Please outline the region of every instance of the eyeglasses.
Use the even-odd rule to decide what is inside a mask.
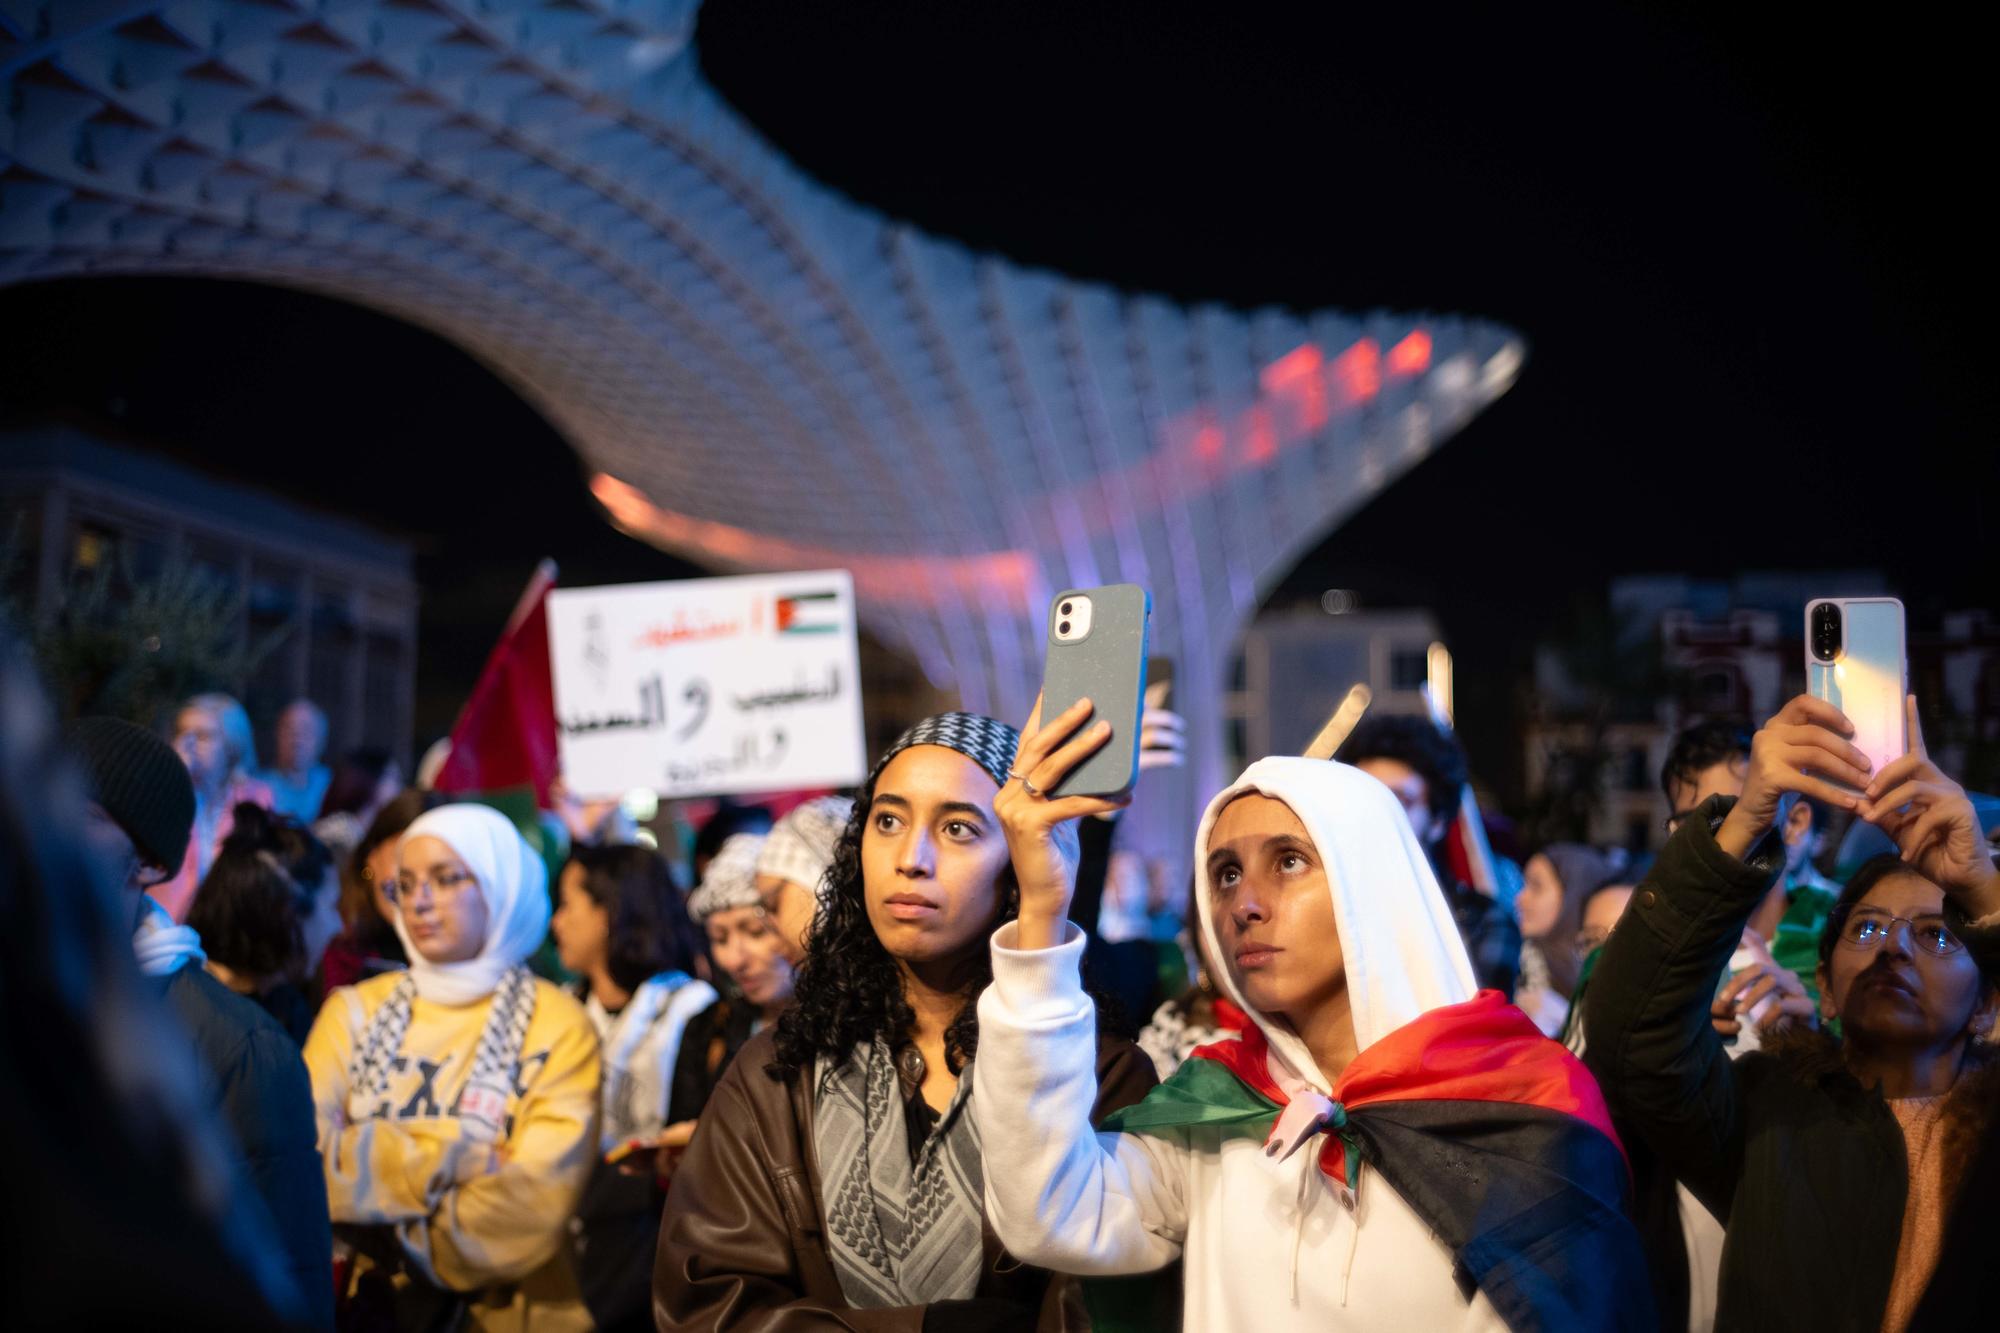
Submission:
[[[433,902],[443,902],[453,900],[468,888],[476,884],[475,878],[470,872],[458,869],[444,869],[429,878],[404,873],[384,884],[383,891],[393,905],[415,900],[419,890],[428,889]]]
[[[1908,926],[1914,947],[1934,956],[1949,956],[1962,950],[1964,946],[1945,924],[1941,916],[1928,915],[1913,919],[1872,911],[1863,911],[1850,914],[1840,925],[1838,938],[1846,947],[1874,951],[1886,940],[1897,924]]]

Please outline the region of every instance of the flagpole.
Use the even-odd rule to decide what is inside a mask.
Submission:
[[[1474,888],[1489,897],[1497,897],[1498,879],[1474,789],[1469,779],[1463,786],[1457,824]],[[1454,734],[1454,721],[1451,710],[1451,659],[1441,644],[1434,644],[1429,655],[1430,680],[1426,681],[1423,692],[1432,721],[1446,737]]]
[[[503,639],[516,631],[531,612],[546,590],[554,586],[557,578],[557,566],[553,558],[544,557],[538,563],[507,621],[502,634]]]

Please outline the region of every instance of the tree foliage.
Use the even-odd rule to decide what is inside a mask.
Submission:
[[[238,593],[223,580],[192,563],[182,551],[170,554],[154,572],[138,571],[129,549],[121,548],[89,570],[70,570],[56,606],[36,618],[21,596],[19,571],[24,567],[18,524],[0,554],[0,616],[29,641],[38,669],[61,716],[113,715],[148,727],[160,725],[179,700],[211,689],[242,695],[257,665],[282,642],[287,630],[282,628],[253,643],[245,634]]]

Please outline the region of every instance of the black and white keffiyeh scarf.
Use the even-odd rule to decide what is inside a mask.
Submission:
[[[488,1143],[499,1139],[504,1129],[506,1103],[517,1079],[523,1043],[535,1009],[536,994],[533,974],[518,964],[503,975],[476,1047],[470,1078],[449,1113],[464,1122],[468,1136]],[[348,1119],[351,1124],[369,1118],[388,1091],[389,1077],[408,1031],[417,990],[415,979],[406,972],[369,1020],[355,1047],[349,1070]]]
[[[820,1166],[829,1251],[845,1298],[857,1309],[920,1305],[974,1296],[983,1266],[983,1184],[978,1131],[969,1105],[973,1079],[963,1072],[955,1096],[912,1162],[902,1089],[893,1056],[882,1042],[867,1042],[836,1065],[822,1057],[817,1066],[813,1135]]]

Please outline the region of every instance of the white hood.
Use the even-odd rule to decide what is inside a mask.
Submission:
[[[1357,1046],[1361,1051],[1429,1010],[1471,999],[1477,990],[1463,943],[1432,870],[1399,802],[1384,784],[1350,765],[1299,757],[1271,757],[1256,762],[1208,805],[1196,836],[1197,903],[1203,939],[1227,996],[1256,1021],[1274,1052],[1304,1081],[1324,1094],[1332,1088],[1303,1043],[1289,1028],[1250,1007],[1233,978],[1216,934],[1206,863],[1211,832],[1223,808],[1238,796],[1253,792],[1284,802],[1304,824],[1325,868],[1344,962]]]

